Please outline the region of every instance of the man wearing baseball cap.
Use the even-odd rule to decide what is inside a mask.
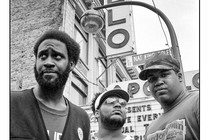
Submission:
[[[114,90],[109,90],[102,93],[97,93],[93,99],[92,104],[92,110],[98,122],[98,131],[93,133],[91,133],[91,140],[99,140],[103,139],[110,140],[114,139],[119,140],[134,140],[131,136],[123,134],[122,132],[122,128],[126,120],[126,106],[129,100],[129,94],[125,91],[121,89],[112,89]]]
[[[163,113],[158,119],[153,121],[149,126],[147,130],[146,129],[145,139],[149,140],[152,139],[157,139],[190,140],[200,140],[200,122],[199,99],[199,93],[189,93],[186,89],[183,83],[183,76],[180,70],[180,65],[179,61],[174,58],[170,55],[162,54],[155,54],[154,56],[146,60],[144,67],[144,69],[140,72],[139,77],[142,80],[147,80],[151,92],[153,97],[159,102],[163,109]]]

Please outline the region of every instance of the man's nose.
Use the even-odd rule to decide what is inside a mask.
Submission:
[[[45,67],[49,68],[50,67],[54,67],[55,65],[51,57],[49,57],[45,60],[44,65]]]
[[[164,83],[161,77],[156,77],[155,87],[156,86],[158,86]]]
[[[114,105],[114,107],[119,108],[121,108],[121,105],[117,100]]]

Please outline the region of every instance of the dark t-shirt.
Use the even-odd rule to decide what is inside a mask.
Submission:
[[[65,124],[68,113],[69,107],[68,109],[68,104],[65,110],[56,110],[48,107],[39,101],[38,101],[41,111],[45,124],[48,134],[50,138],[50,140],[60,140]]]

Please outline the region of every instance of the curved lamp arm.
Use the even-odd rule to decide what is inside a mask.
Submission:
[[[172,52],[175,58],[177,58],[181,63],[180,56],[179,47],[176,35],[173,27],[171,23],[164,13],[158,9],[148,4],[142,2],[136,1],[123,1],[121,2],[117,2],[101,6],[97,7],[95,7],[92,9],[98,10],[106,8],[114,7],[118,6],[127,5],[136,5],[141,6],[147,8],[152,11],[156,13],[162,18],[166,25],[169,31],[170,37],[171,38],[172,50],[174,52]]]
[[[170,39],[171,37],[172,51],[173,55],[180,63],[181,68],[181,72],[182,72],[184,78],[184,73],[182,65],[181,57],[178,43],[177,39],[176,34],[173,27],[171,23],[164,13],[160,10],[148,4],[138,1],[119,1],[121,2],[116,2],[109,4],[97,7],[93,7],[94,10],[99,10],[101,9],[113,7],[125,5],[135,5],[144,7],[158,14],[162,19],[165,23],[169,31]],[[185,86],[185,80],[183,77],[184,83]]]

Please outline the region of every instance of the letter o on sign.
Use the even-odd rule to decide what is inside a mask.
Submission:
[[[199,88],[199,73],[198,73],[194,75],[192,81],[193,85],[197,88]]]
[[[151,93],[148,89],[148,85],[149,86],[148,82],[146,81],[143,86],[143,92],[146,94],[144,95],[151,96]]]
[[[130,37],[128,31],[127,31],[124,29],[117,29],[113,31],[109,34],[109,35],[107,39],[107,42],[110,47],[113,48],[117,49],[120,48],[124,47],[128,42]],[[117,34],[123,34],[125,38],[124,39],[121,43],[114,43],[112,40],[112,38]]]

